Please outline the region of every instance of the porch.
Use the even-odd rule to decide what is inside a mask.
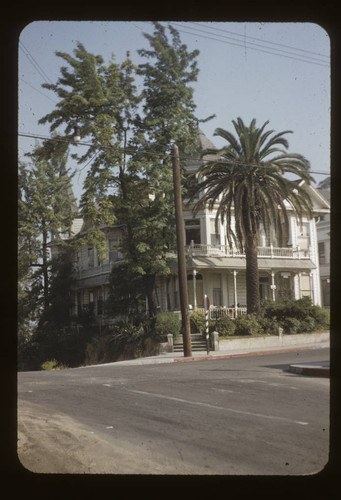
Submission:
[[[245,257],[245,254],[240,252],[234,247],[231,248],[227,245],[197,244],[192,241],[186,248],[187,252],[192,256],[204,256],[227,257]],[[274,258],[307,259],[311,258],[311,248],[302,249],[300,246],[292,247],[275,247],[272,245],[268,246],[258,246],[258,258]]]

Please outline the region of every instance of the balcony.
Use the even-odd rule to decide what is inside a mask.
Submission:
[[[245,257],[245,253],[241,253],[235,248],[231,248],[227,245],[193,244],[186,247],[186,249],[191,256],[230,257]],[[298,246],[294,247],[275,247],[271,245],[268,247],[258,247],[258,258],[282,258],[286,259],[290,258],[295,259],[307,259],[311,258],[311,249],[302,249]]]
[[[97,266],[89,266],[87,262],[82,262],[75,265],[74,272],[74,278],[77,279],[90,278],[88,277],[98,276],[103,274],[107,274],[111,272],[113,265],[119,262],[122,262],[122,258],[114,262],[110,262],[102,263]]]

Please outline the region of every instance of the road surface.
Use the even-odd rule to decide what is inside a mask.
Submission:
[[[291,363],[329,361],[329,349],[312,350],[180,363],[141,365],[110,365],[44,372],[27,372],[18,374],[18,456],[23,466],[33,472],[74,473],[143,474],[293,475],[314,474],[322,470],[328,461],[329,437],[329,379],[303,376],[284,371]]]

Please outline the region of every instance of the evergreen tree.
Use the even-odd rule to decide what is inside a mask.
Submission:
[[[138,73],[144,79],[143,106],[143,117],[137,117],[135,124],[135,143],[140,145],[137,152],[131,156],[128,166],[130,175],[126,186],[127,190],[122,206],[122,213],[127,224],[127,234],[124,240],[124,246],[130,269],[142,276],[151,314],[156,314],[157,304],[155,293],[155,275],[166,275],[170,272],[167,256],[168,251],[175,248],[175,227],[171,148],[173,141],[178,144],[182,152],[189,153],[194,151],[197,143],[197,119],[194,113],[193,91],[190,84],[196,81],[198,71],[196,61],[198,51],[188,52],[187,47],[181,43],[178,32],[169,26],[170,38],[161,23],[154,23],[154,35],[144,34],[150,45],[150,50],[142,49],[137,52],[149,61],[138,66]]]
[[[60,68],[62,75],[56,84],[44,84],[44,87],[54,91],[60,100],[55,110],[41,119],[40,123],[51,123],[51,131],[63,129],[64,136],[71,138],[75,125],[80,127],[82,139],[90,143],[84,155],[74,155],[80,164],[91,163],[85,183],[81,204],[82,214],[90,223],[86,238],[97,246],[100,253],[105,251],[103,234],[98,227],[102,224],[111,225],[116,219],[125,223],[126,233],[123,244],[129,266],[143,276],[151,312],[156,312],[154,285],[156,274],[170,272],[166,260],[166,251],[171,243],[170,232],[174,231],[172,168],[170,153],[172,142],[176,141],[183,152],[190,152],[195,148],[197,137],[197,120],[194,114],[193,90],[189,85],[196,80],[198,72],[195,59],[199,51],[189,52],[181,42],[177,31],[170,27],[170,39],[161,23],[155,23],[154,35],[145,35],[151,46],[150,50],[140,49],[139,54],[149,60],[146,64],[140,64],[137,73],[144,79],[144,92],[138,95],[134,80],[135,69],[128,55],[123,64],[116,64],[113,59],[106,67],[102,57],[88,53],[82,44],[78,43],[73,56],[60,52],[56,52],[69,66]],[[154,203],[150,203],[149,195],[153,193],[155,197]],[[137,113],[142,103],[142,117]]]
[[[48,246],[49,241],[52,235],[59,238],[62,244],[61,234],[69,234],[74,213],[74,203],[70,196],[70,181],[66,167],[66,153],[59,157],[60,152],[48,160],[44,156],[44,146],[36,148],[34,152],[30,155],[33,163],[30,168],[22,162],[19,166],[18,233],[19,289],[23,300],[27,300],[29,304],[35,303],[34,311],[48,308],[49,302],[48,295],[49,283],[50,252]]]
[[[127,131],[136,119],[137,108],[140,98],[137,93],[134,83],[134,68],[128,53],[125,61],[120,64],[114,63],[114,55],[108,66],[104,65],[103,57],[90,54],[82,44],[78,43],[73,56],[58,51],[56,55],[64,60],[69,66],[60,68],[62,75],[55,84],[44,84],[43,86],[55,92],[60,99],[56,109],[41,119],[40,123],[51,123],[50,130],[54,131],[63,127],[64,136],[71,138],[76,125],[80,128],[82,140],[88,142],[84,154],[74,153],[73,157],[81,164],[90,165],[84,185],[84,189],[81,201],[81,210],[83,217],[91,224],[86,238],[96,245],[100,253],[106,251],[103,234],[97,226],[104,224],[111,225],[116,221],[109,195],[119,192],[125,197],[126,152],[124,148],[128,147]]]

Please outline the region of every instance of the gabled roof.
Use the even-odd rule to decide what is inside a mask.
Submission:
[[[183,155],[186,159],[186,166],[190,167],[193,166],[199,166],[203,161],[207,161],[215,159],[214,155],[208,155],[203,158],[201,156],[202,152],[208,149],[213,149],[217,150],[216,146],[210,141],[200,128],[198,128],[197,148],[197,152],[191,155]]]
[[[320,214],[329,213],[330,211],[330,202],[323,196],[322,192],[323,191],[313,187],[311,184],[307,184],[306,181],[301,181],[299,185],[303,186],[310,196],[313,205],[313,209],[315,213],[322,213]]]
[[[210,141],[202,131],[199,127],[198,130],[198,139],[199,147],[200,151],[203,151],[207,149],[217,149],[215,145]]]

